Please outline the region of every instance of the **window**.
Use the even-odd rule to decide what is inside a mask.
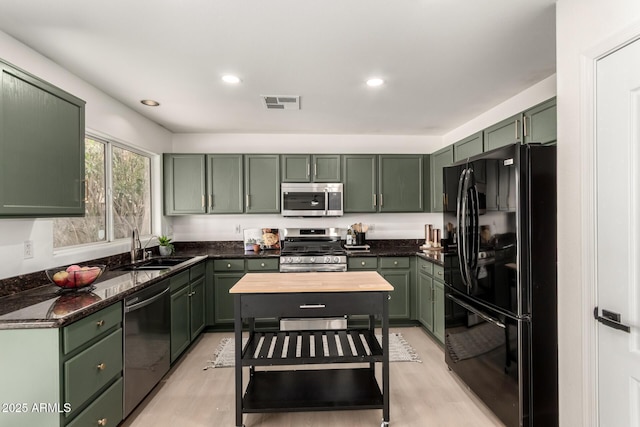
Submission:
[[[86,188],[85,216],[81,218],[59,218],[54,220],[53,228],[54,234],[54,248],[58,248],[109,241],[130,236],[132,228],[138,228],[141,235],[151,234],[151,160],[149,156],[120,145],[88,136],[85,139],[85,166]]]

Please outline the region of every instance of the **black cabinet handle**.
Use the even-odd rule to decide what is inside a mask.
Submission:
[[[620,323],[621,317],[620,315],[621,314],[602,309],[602,316],[598,315],[599,310],[597,306],[594,309],[594,318],[599,322],[609,327],[626,332],[626,333],[630,333],[630,326]]]

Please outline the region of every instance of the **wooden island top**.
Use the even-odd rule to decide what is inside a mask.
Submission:
[[[253,294],[268,293],[298,293],[321,292],[352,292],[381,291],[393,291],[394,287],[375,271],[354,271],[352,272],[331,272],[271,273],[246,273],[228,292],[232,294],[242,294],[249,293]]]

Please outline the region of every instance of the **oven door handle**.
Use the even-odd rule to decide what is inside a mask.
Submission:
[[[455,297],[450,294],[445,295],[451,300],[457,304],[477,315],[486,321],[494,325],[503,329],[506,328],[505,324],[497,319],[482,312],[468,304]]]
[[[156,301],[166,294],[170,289],[170,287],[168,287],[165,289],[160,293],[156,295],[151,298],[147,299],[135,304],[125,307],[124,311],[127,313],[140,309]]]

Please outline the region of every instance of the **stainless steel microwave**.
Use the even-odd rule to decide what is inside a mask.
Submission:
[[[307,217],[332,216],[343,216],[343,183],[281,183],[281,214],[284,216]]]

